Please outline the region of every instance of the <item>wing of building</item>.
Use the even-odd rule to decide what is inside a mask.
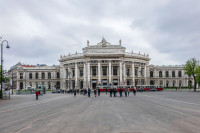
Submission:
[[[184,65],[176,66],[159,66],[149,65],[150,58],[148,54],[143,54],[130,52],[126,52],[126,48],[121,45],[121,41],[120,39],[119,44],[115,45],[110,44],[103,38],[101,42],[100,42],[95,45],[91,45],[87,41],[87,47],[83,48],[83,53],[78,53],[66,55],[61,55],[59,60],[60,64],[59,66],[33,65],[35,66],[23,65],[19,63],[10,69],[10,76],[13,82],[14,89],[26,89],[28,85],[35,88],[39,84],[45,84],[47,87],[47,89],[53,89],[57,88],[64,89],[71,89],[75,88],[80,89],[87,88],[89,87],[93,89],[98,85],[129,85],[136,86],[141,84],[144,85],[152,85],[168,87],[184,87],[188,86],[188,80],[193,81],[188,76],[184,74]]]

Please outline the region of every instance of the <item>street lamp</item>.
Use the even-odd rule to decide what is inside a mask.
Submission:
[[[3,40],[1,44],[0,43],[1,47],[1,93],[2,93],[3,79],[3,45],[5,41],[7,44],[6,48],[10,48],[8,44],[8,41],[7,40]]]
[[[71,72],[69,72],[70,68],[70,62],[68,65],[68,91],[70,91],[70,76]]]
[[[190,81],[191,83],[190,78],[190,74],[189,77],[189,91],[190,89]]]
[[[142,86],[142,67],[140,62],[140,72],[139,70],[140,78],[140,91],[142,92],[143,91]]]

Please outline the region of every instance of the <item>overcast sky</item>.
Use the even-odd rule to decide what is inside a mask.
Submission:
[[[200,59],[200,0],[99,0],[101,1],[95,0],[1,0],[0,5],[0,36],[1,36],[8,41],[11,48],[7,51],[5,42],[4,46],[4,68],[8,70],[12,66],[19,62],[26,64],[36,65],[37,64],[58,65],[59,61],[60,55],[71,53],[82,52],[82,48],[87,46],[86,45],[88,39],[91,45],[95,45],[102,40],[103,36],[110,44],[119,44],[120,38],[127,52],[144,53],[148,53],[151,59],[150,64],[159,65],[179,65],[184,64],[189,59],[193,57]]]

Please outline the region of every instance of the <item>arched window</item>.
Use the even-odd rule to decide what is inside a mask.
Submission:
[[[48,79],[51,79],[51,74],[52,73],[48,72]]]
[[[23,79],[23,73],[20,73],[20,79]]]
[[[165,73],[166,78],[167,77],[169,77],[169,72],[167,70]]]
[[[32,88],[32,82],[31,82],[29,84]]]
[[[42,79],[45,79],[45,73],[42,73]]]
[[[173,83],[173,87],[175,87],[176,81],[174,79]]]
[[[23,89],[23,82],[20,82],[20,89]]]
[[[113,75],[117,76],[117,72],[118,68],[119,67],[115,66],[113,68]]]
[[[96,76],[96,66],[92,66],[92,76]]]
[[[178,71],[178,77],[182,77],[182,72],[180,71]]]
[[[162,71],[159,71],[159,77],[162,77]]]
[[[38,79],[38,73],[35,74],[35,79]]]
[[[172,77],[175,77],[175,71],[172,71]]]
[[[57,73],[57,77],[59,80],[60,76],[60,73],[58,71]]]
[[[82,78],[83,74],[83,69],[80,69],[80,75]]]
[[[163,85],[163,81],[161,79],[160,84],[161,87]]]
[[[138,80],[135,80],[135,86],[139,85],[138,84]]]
[[[182,85],[182,81],[180,79],[179,84],[179,89]]]
[[[153,71],[150,71],[150,77],[153,77]]]
[[[48,82],[48,89],[51,89],[51,82]]]
[[[169,87],[169,81],[166,81],[166,87]]]
[[[60,82],[57,82],[56,85],[57,89],[60,89]]]
[[[106,76],[107,74],[107,67],[105,66],[102,67],[103,71],[103,76]]]
[[[130,76],[129,68],[127,68],[126,71],[127,76]]]
[[[154,85],[154,81],[152,79],[150,82],[150,85]]]
[[[32,79],[32,73],[29,73],[29,79]]]
[[[80,88],[83,89],[83,81],[80,81]]]
[[[139,70],[135,69],[135,76],[138,76],[138,71]]]

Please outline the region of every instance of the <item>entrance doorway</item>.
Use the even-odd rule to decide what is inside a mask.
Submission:
[[[93,79],[92,82],[92,88],[95,89],[96,89],[96,84],[97,86],[96,82],[96,79]]]

